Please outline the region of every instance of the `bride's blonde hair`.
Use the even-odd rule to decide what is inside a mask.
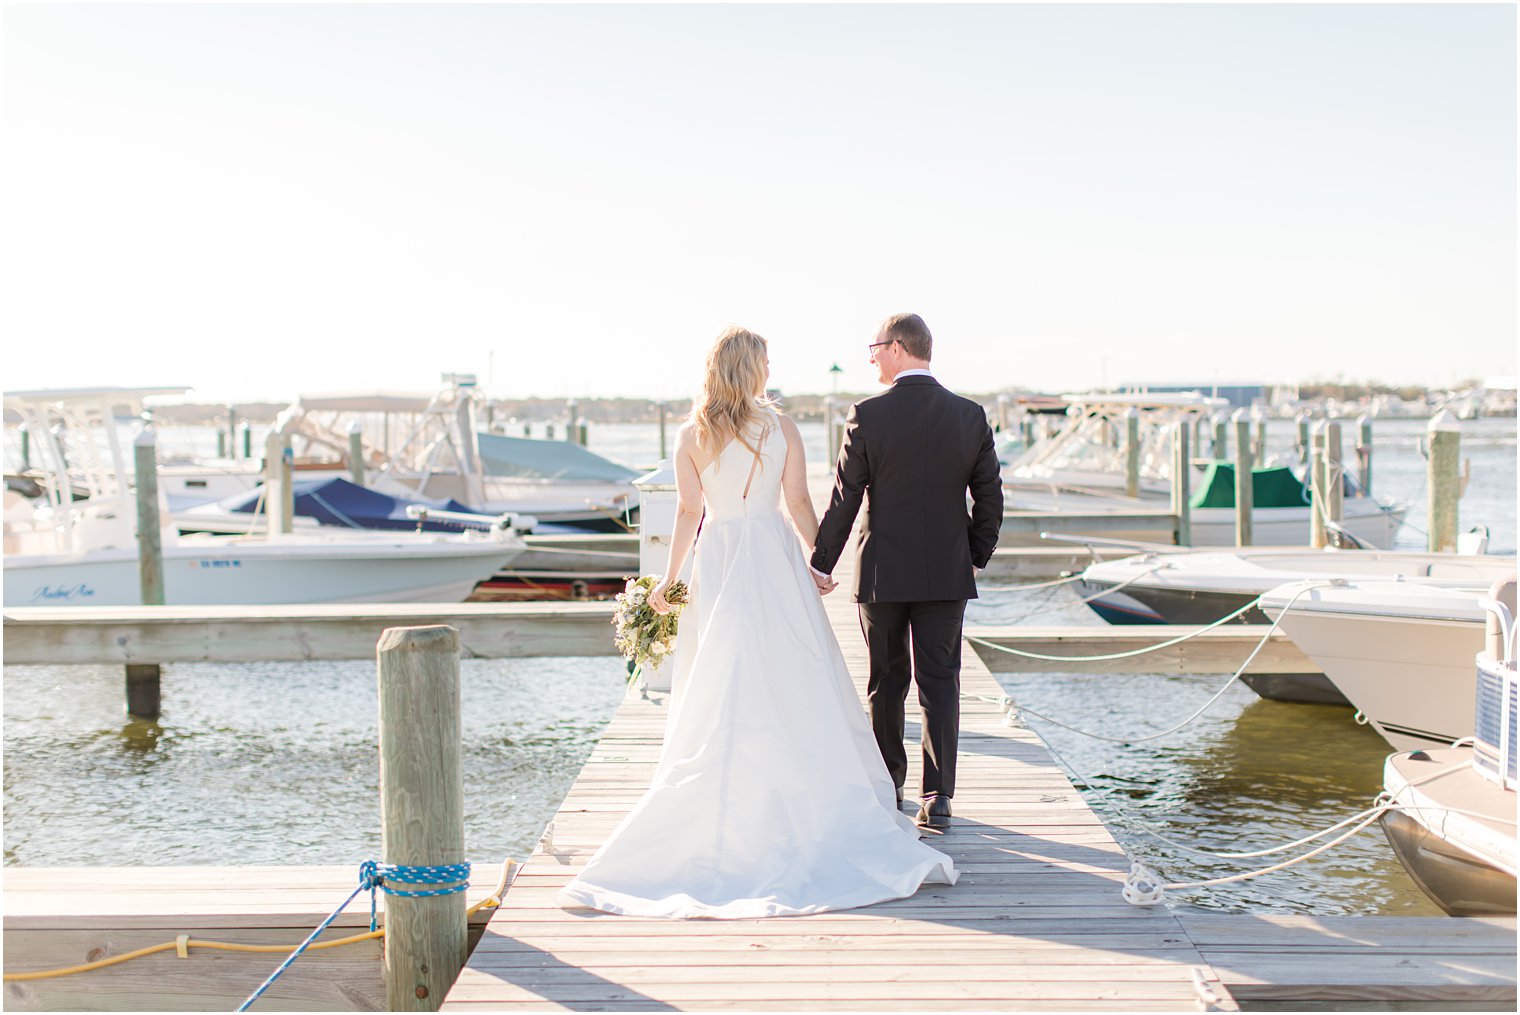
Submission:
[[[767,344],[765,339],[743,328],[731,326],[718,337],[708,353],[702,389],[693,404],[689,419],[700,447],[715,452],[724,448],[731,437],[753,450],[743,435],[764,421],[763,411],[776,403],[765,394],[764,385],[767,374]]]

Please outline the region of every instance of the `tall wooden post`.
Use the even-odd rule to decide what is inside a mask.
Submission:
[[[565,437],[566,442],[575,443],[577,434],[576,422],[578,411],[578,401],[575,399],[569,399],[567,405],[568,412],[567,415]]]
[[[667,429],[668,404],[662,400],[658,405],[659,439],[659,460],[663,461],[668,458]]]
[[[241,440],[241,455],[244,460],[248,460],[252,458],[252,428],[249,422],[245,421],[240,424]]]
[[[1138,498],[1140,494],[1140,461],[1141,455],[1139,417],[1137,410],[1132,407],[1125,410],[1123,416],[1125,436],[1124,440],[1125,460],[1125,497]]]
[[[140,598],[144,606],[162,606],[165,602],[165,583],[163,565],[156,460],[156,438],[151,428],[145,428],[134,440],[134,458]],[[142,718],[158,718],[161,710],[161,666],[153,663],[136,663],[125,666],[127,713]]]
[[[1427,430],[1428,452],[1428,547],[1431,552],[1456,551],[1459,524],[1460,474],[1460,423],[1452,413],[1443,409],[1429,421]]]
[[[272,428],[266,435],[264,469],[265,508],[268,517],[267,532],[271,534],[293,531],[293,520],[287,517],[287,502],[293,506],[293,491],[289,491],[290,474],[285,461],[287,446],[284,432]]]
[[[1253,449],[1253,460],[1258,463],[1264,463],[1267,458],[1268,423],[1265,415],[1256,415],[1255,420],[1255,441]]]
[[[383,863],[388,865],[436,866],[461,864],[465,861],[461,753],[461,718],[458,631],[448,626],[386,628],[377,645]],[[465,893],[421,898],[386,896],[384,964],[387,1004],[390,1011],[437,1011],[466,961],[467,926]],[[445,886],[401,886],[403,891]]]
[[[1324,522],[1327,510],[1326,442],[1326,425],[1322,422],[1315,426],[1310,437],[1308,474],[1311,482],[1311,507],[1310,546],[1316,549],[1323,548],[1327,542],[1327,530]]]
[[[228,456],[235,458],[237,453],[237,411],[235,405],[229,405],[227,410],[228,416],[226,435],[226,442],[228,450]]]
[[[1301,410],[1295,418],[1295,422],[1297,438],[1297,448],[1301,464],[1309,464],[1311,457],[1311,414],[1306,410]]]
[[[1223,414],[1213,417],[1212,434],[1211,457],[1216,460],[1221,461],[1226,459],[1228,455],[1228,445],[1229,423],[1228,418]]]
[[[1191,425],[1185,418],[1174,425],[1172,469],[1172,510],[1176,518],[1175,539],[1178,546],[1191,546],[1190,503],[1190,479],[1191,457],[1190,449]]]
[[[1331,420],[1326,422],[1326,505],[1328,524],[1337,526],[1342,523],[1344,514],[1344,462],[1341,424],[1337,421]],[[1336,545],[1342,545],[1338,532],[1335,537]]]
[[[19,428],[21,463],[21,470],[25,472],[30,470],[31,466],[30,440],[31,436],[28,427],[22,423]]]
[[[1020,423],[1021,442],[1023,447],[1027,449],[1033,445],[1035,441],[1035,427],[1034,418],[1031,413],[1025,412],[1021,418]]]
[[[218,428],[216,435],[216,443],[217,447],[216,454],[217,459],[228,457],[228,434]]]
[[[589,446],[589,421],[584,417],[579,417],[576,424],[577,433],[576,442],[584,447]]]
[[[1254,504],[1254,493],[1253,476],[1254,460],[1250,440],[1251,424],[1244,409],[1239,409],[1234,413],[1233,422],[1235,441],[1235,504],[1236,544],[1243,547],[1252,545],[1253,537],[1252,527]]]
[[[363,442],[362,428],[356,420],[347,426],[348,446],[348,454],[350,478],[353,483],[364,487],[366,480],[365,457]]]
[[[1373,443],[1371,417],[1363,414],[1358,421],[1358,440],[1356,448],[1358,463],[1358,477],[1362,494],[1369,497],[1373,496],[1372,481],[1373,474],[1372,465]]]

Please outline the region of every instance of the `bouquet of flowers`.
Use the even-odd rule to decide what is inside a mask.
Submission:
[[[623,656],[638,667],[657,668],[674,649],[680,612],[689,601],[687,584],[678,580],[673,582],[665,597],[672,608],[668,614],[662,615],[656,612],[649,603],[649,594],[660,584],[661,576],[645,575],[628,581],[623,592],[615,596],[616,608],[612,623],[615,628],[615,645]]]

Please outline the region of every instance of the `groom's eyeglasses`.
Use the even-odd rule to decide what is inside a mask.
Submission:
[[[874,356],[874,349],[890,345],[899,340],[893,339],[881,342],[872,343],[868,345],[868,351]]]

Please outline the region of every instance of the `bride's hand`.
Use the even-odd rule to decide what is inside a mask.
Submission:
[[[671,613],[671,606],[665,597],[673,583],[669,580],[664,580],[651,591],[648,598],[649,605],[657,614],[664,615]]]

